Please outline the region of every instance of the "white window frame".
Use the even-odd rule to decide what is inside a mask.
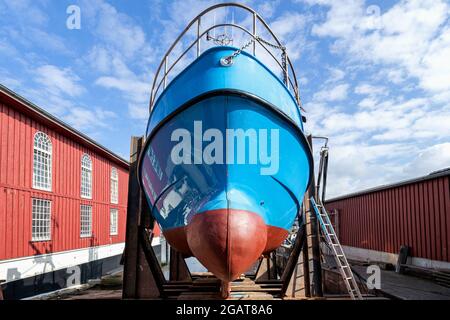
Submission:
[[[110,202],[113,204],[118,204],[119,202],[119,179],[118,172],[117,168],[113,167],[111,169],[110,188]]]
[[[92,199],[92,160],[88,154],[84,154],[81,159],[81,173],[80,194],[81,198],[88,199]]]
[[[51,217],[52,201],[44,199],[32,198],[32,228],[31,233],[33,242],[42,242],[51,240]]]
[[[80,238],[87,238],[92,237],[92,206],[83,204],[81,205],[80,206]]]
[[[113,236],[118,235],[118,225],[119,213],[118,215],[119,210],[115,208],[111,208],[110,211],[110,235]]]
[[[50,138],[45,133],[41,132],[37,132],[34,136],[33,145],[33,173],[32,181],[33,189],[34,189],[52,192],[52,143]],[[44,180],[48,180],[45,183]]]

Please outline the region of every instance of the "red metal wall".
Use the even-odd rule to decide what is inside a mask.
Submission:
[[[450,262],[450,176],[447,175],[424,181],[419,181],[410,184],[360,195],[335,201],[327,202],[326,206],[329,211],[336,209],[339,211],[339,232],[340,240],[343,245],[391,253],[398,253],[401,245],[409,245],[412,249],[412,256],[434,260]]]
[[[125,232],[128,178],[128,167],[114,162],[104,157],[97,155],[94,150],[89,149],[69,139],[60,132],[53,131],[8,105],[0,103],[0,260],[53,252],[64,251],[93,246],[124,242],[125,238]],[[34,134],[38,131],[42,131],[50,137],[53,149],[52,166],[52,192],[41,191],[32,189],[33,149]],[[31,210],[33,197],[51,200],[52,206],[51,215],[52,219],[51,234],[51,241],[41,242],[31,242]],[[84,153],[89,154],[92,160],[93,196],[92,200],[80,199],[81,158]],[[92,222],[92,238],[80,238],[80,204],[88,204],[93,207]],[[110,173],[112,165],[118,169],[119,177],[119,205],[110,204]],[[117,208],[119,211],[118,236],[110,236],[110,208]]]

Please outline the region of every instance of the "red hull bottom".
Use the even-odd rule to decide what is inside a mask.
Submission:
[[[220,279],[226,282],[233,281],[248,270],[262,255],[277,248],[288,235],[287,230],[280,228],[266,225],[260,216],[252,212],[230,209],[220,209],[201,213],[194,216],[188,226],[165,231],[164,235],[171,246],[187,256],[195,256],[206,268]]]

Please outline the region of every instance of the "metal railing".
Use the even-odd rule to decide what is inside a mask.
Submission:
[[[219,28],[233,28],[242,31],[253,39],[252,54],[256,57],[256,48],[257,43],[265,50],[278,65],[283,73],[283,82],[293,94],[300,108],[301,104],[297,79],[292,62],[286,52],[285,48],[261,16],[252,9],[244,5],[235,3],[222,3],[210,7],[206,9],[193,19],[169,48],[158,67],[152,85],[150,103],[150,113],[160,93],[161,88],[166,88],[168,84],[168,76],[175,67],[188,53],[196,45],[196,57],[198,58],[201,54],[201,42],[205,35],[208,37],[210,32]],[[223,7],[232,7],[242,9],[248,12],[252,15],[253,22],[251,31],[243,26],[233,23],[226,23],[214,24],[202,32],[202,19],[206,14]],[[190,30],[194,26],[196,26],[196,38],[169,66],[169,56],[177,45]],[[257,33],[257,23],[260,22],[264,28],[274,40],[274,44],[262,39]],[[278,59],[267,47],[274,47],[283,48],[282,58]],[[283,54],[285,60],[283,62]]]

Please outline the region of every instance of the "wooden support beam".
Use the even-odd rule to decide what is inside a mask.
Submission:
[[[290,293],[288,291],[288,287],[290,292],[295,292],[298,284],[298,271],[296,271],[298,267],[299,257],[301,260],[301,252],[303,248],[306,236],[305,226],[303,222],[299,227],[293,248],[286,265],[285,269],[281,278],[282,285],[281,294],[283,296]]]
[[[263,282],[267,280],[276,280],[276,272],[274,263],[271,263],[270,256],[266,256],[262,258],[257,271],[255,279],[256,282],[259,283]]]
[[[316,192],[315,183],[315,179],[314,174],[311,178],[312,180],[308,190],[305,197],[304,203],[306,210],[307,219],[309,219],[310,229],[308,232],[308,241],[310,240],[312,255],[312,261],[313,277],[312,281],[311,292],[312,296],[317,297],[323,297],[322,282],[321,254],[320,251],[320,232],[319,227],[315,213],[311,210],[309,198],[310,196],[314,196]],[[310,145],[311,151],[313,150],[312,137],[311,135],[307,137],[308,142]]]
[[[136,288],[136,270],[138,255],[138,248],[139,244],[138,239],[139,200],[140,191],[136,176],[137,176],[137,161],[138,155],[141,149],[138,137],[132,137],[130,151],[130,166],[129,177],[127,211],[126,236],[125,240],[124,265],[123,288],[123,298],[130,299],[135,298]]]
[[[311,297],[311,293],[310,274],[309,262],[308,245],[308,241],[307,237],[305,237],[304,246],[303,244],[302,253],[302,261],[303,273],[304,289],[304,295],[307,297]]]
[[[156,298],[162,296],[164,296],[163,287],[166,283],[164,275],[151,245],[152,235],[144,228],[140,228],[139,240],[140,244],[139,249],[140,257],[137,269],[137,282],[136,299],[141,299]]]
[[[151,246],[153,221],[150,217],[150,212],[144,195],[139,185],[137,173],[138,161],[139,156],[143,149],[144,145],[144,137],[132,137],[130,155],[130,163],[127,216],[124,260],[123,292],[121,296],[125,299],[144,299],[160,297],[163,293],[162,290],[165,280],[157,259]]]
[[[170,268],[169,277],[170,281],[183,281],[192,282],[192,277],[184,258],[182,254],[175,250],[174,248],[170,247]]]

